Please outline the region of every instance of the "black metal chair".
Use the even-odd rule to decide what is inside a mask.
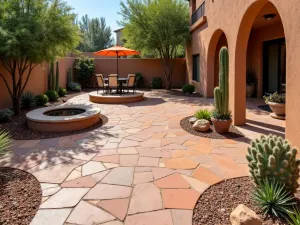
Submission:
[[[107,90],[108,86],[109,85],[104,82],[104,80],[103,75],[101,74],[97,74],[94,76],[96,76],[98,87],[97,94],[99,93],[99,89],[103,88],[102,89],[104,94],[105,89],[107,92],[108,88]]]

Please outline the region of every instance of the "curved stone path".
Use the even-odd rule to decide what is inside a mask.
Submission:
[[[211,185],[224,179],[247,175],[246,149],[250,139],[255,137],[261,133],[261,128],[249,129],[256,124],[240,128],[247,137],[235,139],[214,140],[197,137],[189,134],[180,128],[179,123],[181,119],[194,113],[199,107],[206,108],[212,108],[211,100],[174,96],[169,95],[158,92],[150,92],[145,95],[149,98],[142,102],[124,105],[97,105],[109,120],[103,127],[89,132],[65,137],[41,140],[15,141],[12,154],[0,160],[0,166],[9,166],[23,169],[29,171],[40,181],[43,192],[43,202],[31,225],[52,225],[71,224],[90,225],[94,224],[113,225],[191,225],[193,209],[200,195]],[[272,119],[265,113],[257,109],[254,102],[249,104],[248,117],[251,122],[259,118],[262,122],[280,123],[272,126],[284,128],[284,122],[279,122]],[[70,100],[67,104],[88,104],[88,94],[83,94]]]

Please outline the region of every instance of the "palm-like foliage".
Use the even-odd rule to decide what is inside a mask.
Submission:
[[[290,225],[300,225],[300,212],[299,208],[295,209],[294,208],[294,212],[288,214],[290,219],[288,220]]]
[[[11,139],[11,138],[8,132],[2,131],[0,131],[0,155],[4,153],[9,147],[11,147],[12,142]]]
[[[296,204],[295,199],[291,194],[290,192],[286,191],[285,186],[285,185],[275,180],[269,181],[266,179],[265,181],[260,183],[253,193],[254,195],[254,200],[259,207],[260,207],[264,214],[264,215],[271,214],[277,217],[286,217],[287,213],[291,213],[291,207]]]
[[[211,116],[212,116],[211,112],[206,109],[199,109],[201,110],[196,111],[194,115],[194,117],[196,117],[198,119],[204,119],[209,121],[211,120]]]

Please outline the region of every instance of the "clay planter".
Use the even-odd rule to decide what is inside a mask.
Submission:
[[[270,100],[267,104],[269,105],[271,109],[276,115],[277,116],[285,116],[285,103],[280,103],[270,102]]]
[[[249,98],[253,97],[255,89],[255,86],[253,85],[247,85],[246,88],[246,96]]]
[[[220,120],[216,119],[213,117],[212,116],[211,120],[215,128],[215,131],[220,134],[228,133],[229,131],[230,126],[232,122],[231,118],[230,120]]]

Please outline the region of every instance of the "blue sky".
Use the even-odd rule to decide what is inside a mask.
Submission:
[[[83,15],[87,14],[90,18],[97,17],[105,17],[107,25],[108,25],[113,29],[111,30],[115,30],[119,28],[116,21],[121,19],[118,13],[120,10],[120,4],[121,0],[65,0],[74,8],[74,12],[78,14],[79,18],[80,19]]]

